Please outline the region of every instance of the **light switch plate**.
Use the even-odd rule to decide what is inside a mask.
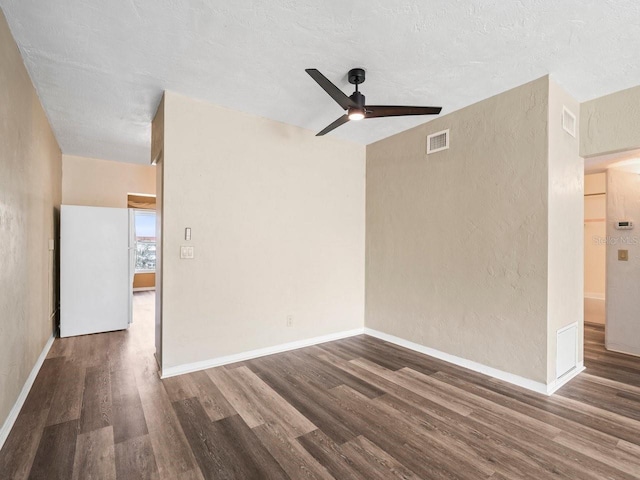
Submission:
[[[192,246],[181,246],[180,249],[180,258],[183,259],[194,259],[194,247]]]
[[[621,261],[628,261],[628,250],[618,250],[618,260]]]

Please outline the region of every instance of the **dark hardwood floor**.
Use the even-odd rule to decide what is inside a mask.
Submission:
[[[586,327],[585,360],[587,370],[551,397],[539,395],[366,336],[361,336],[163,380],[157,376],[153,354],[153,294],[136,294],[136,321],[128,331],[56,340],[8,439],[0,454],[0,477],[4,479],[316,479],[455,479],[548,479],[640,479],[640,359],[604,351],[602,328]]]

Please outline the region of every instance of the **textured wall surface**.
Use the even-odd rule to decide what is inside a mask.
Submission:
[[[127,193],[155,194],[156,173],[154,167],[150,165],[141,165],[105,160],[63,155],[62,180],[62,203],[69,205],[78,205],[127,208]]]
[[[326,137],[315,137],[314,132],[231,110],[166,92],[164,107],[164,160],[162,221],[164,226],[162,260],[163,332],[162,357],[165,368],[362,327],[364,322],[364,263],[365,147]],[[195,246],[195,260],[179,259],[180,245]],[[192,227],[192,241],[184,241],[184,227]],[[287,315],[292,315],[293,326],[287,327]]]
[[[56,239],[61,197],[61,153],[4,18],[0,10],[0,329],[0,426],[4,423],[40,353],[53,332],[53,321],[51,317],[57,307],[55,252],[49,252],[48,239]]]
[[[547,381],[547,233],[548,199],[547,131],[548,79],[545,77],[376,143],[367,147],[366,326],[433,348],[543,383]],[[449,128],[451,137],[451,149],[426,156],[426,135]]]
[[[640,197],[640,175],[610,168],[607,172],[607,233],[609,240],[607,251],[606,324],[606,346],[617,351],[640,355],[640,296],[638,290],[640,283]],[[634,220],[636,227],[632,230],[616,230],[613,222],[627,219]],[[628,249],[629,261],[618,261],[618,249]]]
[[[586,102],[581,105],[580,128],[580,156],[587,157],[625,151],[640,148],[640,136],[638,132],[640,121],[640,86],[624,90]]]
[[[548,286],[548,328],[547,383],[556,380],[557,330],[570,324],[578,322],[578,350],[577,361],[582,361],[583,356],[584,280],[584,161],[579,155],[579,141],[562,128],[563,106],[579,118],[580,104],[569,95],[552,80],[549,80],[548,137]]]

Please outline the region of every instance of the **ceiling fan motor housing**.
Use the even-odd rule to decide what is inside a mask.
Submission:
[[[355,91],[349,98],[356,103],[359,107],[364,108],[365,104],[365,96],[359,92]]]
[[[351,84],[358,85],[364,82],[365,80],[365,70],[361,68],[353,68],[355,69],[351,69],[348,73],[348,80]]]

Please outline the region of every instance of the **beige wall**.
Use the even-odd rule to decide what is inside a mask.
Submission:
[[[546,77],[535,81],[368,146],[367,151],[367,216],[366,323],[368,327],[495,368],[541,382],[547,380],[547,229],[548,201],[547,127],[548,83]],[[449,128],[451,137],[451,149],[425,156],[426,135]]]
[[[552,80],[548,83],[549,93],[548,122],[548,243],[547,302],[548,333],[547,338],[547,384],[556,379],[557,330],[577,322],[577,362],[583,361],[584,267],[583,239],[584,231],[584,161],[579,155],[579,141],[562,128],[563,108],[565,107],[579,119],[580,105]]]
[[[0,254],[1,258],[0,277],[0,426],[4,423],[20,392],[53,330],[53,316],[57,303],[57,279],[55,252],[49,251],[49,239],[55,239],[57,245],[61,175],[61,153],[3,15],[0,10]]]
[[[584,234],[584,261],[585,265],[584,294],[584,318],[585,322],[604,325],[606,321],[605,308],[606,268],[606,230],[607,226],[606,219],[606,173],[597,173],[595,174],[585,175],[585,188],[584,209],[585,213]]]
[[[554,341],[549,339],[551,328],[582,319],[582,172],[575,139],[549,135],[548,129],[560,127],[562,102],[568,101],[577,113],[577,105],[545,77],[368,146],[367,169],[366,326],[435,349],[546,384],[555,370],[555,352],[547,354]],[[451,149],[425,156],[426,135],[450,128]],[[549,295],[549,284],[577,297],[561,306],[560,295]],[[567,266],[572,268],[566,275],[559,269]],[[559,231],[548,234],[548,225]],[[552,257],[560,266],[550,265]],[[565,280],[570,286],[558,285]]]
[[[597,173],[595,174],[585,175],[585,187],[584,210],[585,219],[584,230],[585,277],[584,288],[585,296],[604,299],[606,274],[605,275],[606,255],[606,247],[605,243],[606,231],[606,173]]]
[[[155,167],[121,162],[73,156],[63,154],[62,199],[62,204],[127,208],[127,193],[155,194]]]
[[[163,211],[164,197],[163,193],[164,159],[164,95],[163,95],[152,123],[151,156],[151,161],[156,161],[156,166],[155,170],[156,176],[156,261],[155,284],[155,337],[156,359],[160,367],[162,367],[162,318],[163,312],[162,308],[163,302],[162,277],[163,265]]]
[[[167,92],[164,101],[164,147],[162,220],[163,224],[162,255],[162,364],[166,368],[363,327],[364,285],[364,237],[365,149],[361,146],[327,137],[315,137],[314,132],[226,109]],[[195,246],[195,260],[179,259],[180,245]],[[192,242],[184,241],[184,227],[192,227]],[[286,326],[287,315],[293,316],[293,327]]]
[[[580,128],[580,152],[583,157],[588,157],[636,149],[640,148],[640,136],[638,130],[640,123],[640,86],[638,86],[592,100],[581,105]]]
[[[640,286],[640,175],[610,168],[607,172],[607,233],[609,240],[607,247],[606,272],[607,277],[606,294],[606,348],[633,354],[640,355],[640,323],[638,319],[640,310],[640,297],[638,293]],[[635,228],[631,230],[616,230],[613,222],[627,219],[635,221]],[[618,249],[627,249],[629,261],[618,261]]]

